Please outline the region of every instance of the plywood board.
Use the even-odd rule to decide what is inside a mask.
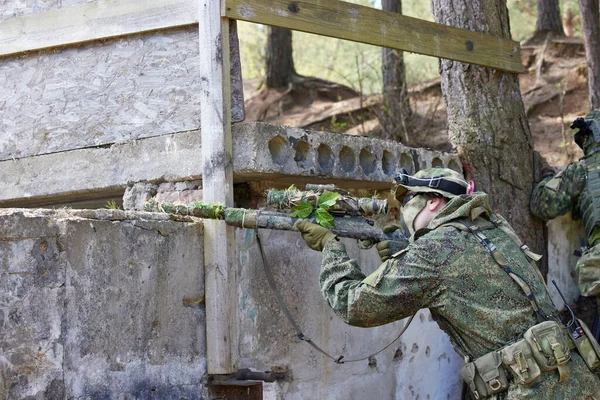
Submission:
[[[200,54],[198,44],[198,27],[194,26],[136,35],[52,51],[40,51],[25,57],[16,56],[0,59],[0,107],[2,114],[0,121],[0,160],[57,152],[198,129],[200,125],[199,99],[200,93],[200,80],[198,65],[204,56]],[[234,120],[243,120],[243,101],[239,49],[232,46],[232,55],[238,57],[238,62],[232,62],[232,109]]]
[[[0,22],[0,55],[7,55],[70,44],[80,43],[94,40],[181,26],[197,23],[196,3],[192,0],[163,0],[141,1],[101,0],[101,1],[75,5],[45,12],[40,12],[16,18],[10,18]]]

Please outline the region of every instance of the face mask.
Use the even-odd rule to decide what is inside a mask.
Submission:
[[[416,217],[420,212],[427,204],[427,197],[417,194],[404,205],[400,208],[401,216],[401,224],[403,228],[409,237],[412,237],[415,233],[413,224]]]

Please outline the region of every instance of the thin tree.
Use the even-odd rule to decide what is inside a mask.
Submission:
[[[382,71],[383,85],[384,105],[381,117],[382,133],[382,137],[386,139],[395,139],[400,140],[406,143],[408,127],[412,112],[410,106],[406,81],[405,66],[402,52],[394,49],[382,48]],[[382,10],[402,14],[402,0],[382,0]]]
[[[294,75],[296,75],[293,58],[292,35],[292,31],[288,29],[273,27],[269,27],[266,56],[266,85],[271,88],[285,88],[291,83]]]
[[[600,23],[599,0],[579,0],[579,5],[581,16],[582,31],[585,45],[588,68],[588,82],[589,94],[588,94],[590,109],[595,109],[600,108]]]
[[[535,181],[534,172],[535,157],[533,143],[521,96],[517,74],[446,60],[440,60],[441,84],[443,95],[447,108],[448,128],[450,141],[456,147],[466,172],[475,182],[477,188],[488,193],[494,210],[506,217],[526,244],[540,252],[543,248],[543,228],[541,222],[533,218],[529,211],[530,194]],[[510,38],[509,18],[505,0],[431,0],[435,22],[505,38]]]
[[[313,95],[318,94],[334,101],[358,96],[358,92],[351,88],[344,85],[328,81],[317,77],[305,76],[298,74],[295,68],[293,56],[292,31],[288,29],[275,27],[270,27],[268,35],[266,53],[266,86],[273,89],[287,89],[282,95],[302,89],[311,91]]]
[[[565,36],[560,11],[559,0],[537,0],[537,18],[535,31],[533,35],[533,40],[543,40],[550,35],[550,37]]]

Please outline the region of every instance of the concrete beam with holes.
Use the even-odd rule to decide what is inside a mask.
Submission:
[[[233,178],[235,183],[254,181],[267,181],[277,187],[324,182],[335,183],[344,188],[389,189],[395,168],[400,167],[413,171],[433,166],[445,166],[461,171],[461,165],[457,154],[410,148],[395,142],[328,132],[285,127],[263,123],[236,124],[232,127],[233,145]],[[78,149],[11,160],[0,161],[0,186],[4,188],[0,193],[0,207],[24,207],[71,203],[84,200],[122,196],[128,184],[145,181],[154,183],[198,180],[202,178],[202,165],[195,160],[202,147],[200,132],[192,131],[111,144],[97,147]]]

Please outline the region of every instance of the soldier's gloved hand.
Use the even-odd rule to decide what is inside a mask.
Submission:
[[[325,244],[334,239],[338,237],[327,229],[319,225],[304,221],[300,220],[295,223],[295,227],[301,232],[302,237],[308,246],[313,250],[321,252],[324,248]]]
[[[386,240],[388,241],[383,241],[376,244],[376,248],[382,262],[386,261],[394,254],[402,250],[406,247],[406,242],[403,242],[391,240]],[[390,233],[402,228],[396,224],[389,224],[382,229],[384,233]]]

